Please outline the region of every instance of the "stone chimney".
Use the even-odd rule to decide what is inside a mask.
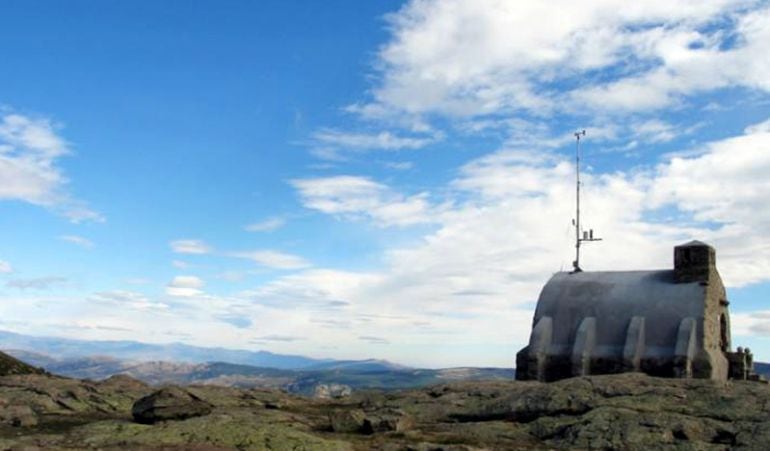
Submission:
[[[715,249],[705,243],[696,240],[674,247],[674,261],[675,279],[677,283],[704,282],[708,283],[710,279],[712,272],[716,273],[716,256]]]

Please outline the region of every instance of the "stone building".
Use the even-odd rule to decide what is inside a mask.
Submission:
[[[698,241],[693,241],[674,248],[674,270],[557,273],[545,285],[538,300],[529,344],[516,355],[516,379],[550,381],[574,376],[637,371],[660,377],[703,378],[722,380],[729,378],[753,378],[750,351],[731,352],[730,321],[725,289],[716,268],[716,254],[713,247]]]

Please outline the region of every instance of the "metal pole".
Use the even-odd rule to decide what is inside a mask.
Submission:
[[[573,266],[575,272],[579,272],[582,271],[579,264],[581,239],[580,234],[580,153],[579,155],[580,139],[581,135],[585,137],[585,129],[580,132],[575,132],[574,135],[576,138],[576,212],[575,227],[576,241],[575,245],[576,251],[576,257]]]

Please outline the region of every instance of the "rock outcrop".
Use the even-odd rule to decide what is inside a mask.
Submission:
[[[333,432],[344,433],[356,433],[363,432],[365,422],[367,419],[366,415],[361,409],[346,409],[344,410],[334,410],[329,415],[329,419],[330,427]]]
[[[320,399],[337,399],[346,397],[352,395],[352,389],[350,386],[342,384],[319,384],[314,387],[313,397]]]
[[[181,420],[194,417],[203,416],[211,413],[212,407],[210,404],[188,391],[175,387],[165,387],[146,396],[136,401],[132,407],[132,416],[136,422],[146,424],[153,424],[160,421],[175,420]]]
[[[357,391],[347,398],[326,400],[295,396],[272,390],[231,388],[212,386],[168,387],[154,392],[145,385],[124,377],[97,383],[42,375],[0,377],[0,411],[9,406],[28,406],[30,411],[14,411],[15,421],[0,413],[0,449],[46,448],[61,449],[270,449],[327,450],[414,449],[474,450],[489,449],[733,449],[764,450],[770,441],[770,386],[746,381],[721,381],[656,378],[636,373],[614,375],[578,377],[547,384],[534,381],[488,381],[449,383],[423,389],[387,392]],[[137,424],[131,414],[152,414]],[[35,417],[24,428],[23,417],[31,412]]]

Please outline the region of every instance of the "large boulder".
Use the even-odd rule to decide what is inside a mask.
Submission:
[[[343,410],[340,409],[332,411],[329,415],[329,420],[332,431],[339,433],[357,433],[362,431],[366,420],[366,415],[362,410],[358,409],[349,410],[347,409]]]
[[[132,410],[133,417],[136,422],[146,424],[153,424],[160,421],[177,420],[206,415],[212,411],[212,405],[188,391],[175,387],[165,387],[136,401],[133,405]]]
[[[413,428],[414,424],[413,418],[400,409],[386,407],[367,414],[363,425],[362,432],[366,434],[370,434],[382,432],[404,432]]]
[[[385,432],[404,432],[414,427],[414,421],[412,417],[400,409],[384,407],[384,408],[365,412],[360,409],[338,409],[333,411],[329,414],[329,418],[332,431],[340,433],[354,433],[371,434]]]

